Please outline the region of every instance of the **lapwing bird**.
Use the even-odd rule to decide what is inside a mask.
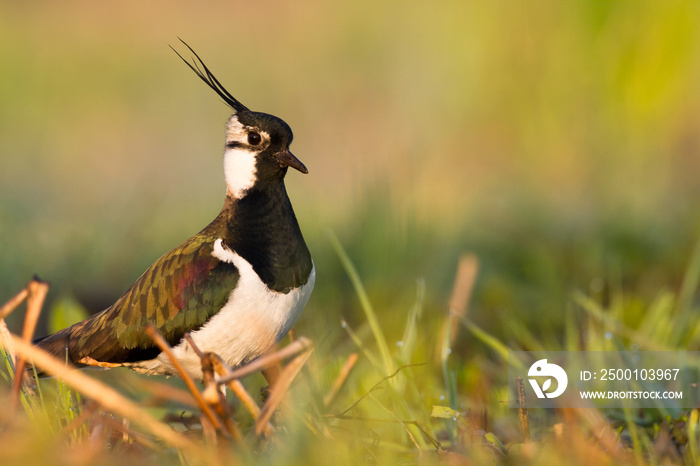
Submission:
[[[226,192],[223,208],[217,217],[200,232],[157,260],[111,307],[85,320],[34,342],[41,348],[78,366],[127,367],[146,374],[176,374],[173,365],[144,331],[152,323],[174,349],[175,356],[194,377],[201,379],[202,375],[199,358],[183,337],[188,331],[200,350],[217,354],[233,368],[259,357],[281,340],[293,326],[308,301],[315,282],[315,269],[284,185],[284,178],[289,167],[305,174],[309,171],[289,150],[293,135],[289,126],[278,117],[249,110],[226,90],[190,46],[183,42],[194,55],[192,64],[175,51],[192,70],[232,108],[234,113],[227,121],[224,161]]]

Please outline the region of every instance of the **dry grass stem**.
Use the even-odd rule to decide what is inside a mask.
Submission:
[[[227,431],[234,440],[239,443],[242,441],[242,434],[233,421],[227,405],[224,392],[219,387],[215,380],[215,362],[221,360],[216,354],[211,352],[203,353],[196,344],[189,333],[185,333],[184,337],[195,353],[200,359],[203,375],[203,383],[204,385],[203,398],[216,413],[222,421]]]
[[[302,336],[281,350],[271,354],[263,356],[246,365],[235,370],[226,376],[219,378],[218,383],[223,384],[235,379],[242,378],[246,376],[262,370],[303,351],[310,349],[313,345],[311,341],[307,338]]]
[[[103,406],[105,409],[127,418],[133,422],[144,427],[154,435],[170,445],[184,450],[193,451],[197,450],[196,445],[191,441],[164,424],[153,418],[133,402],[110,387],[74,369],[40,349],[35,347],[18,337],[11,335],[12,342],[18,354],[25,358],[33,360],[34,364],[47,373],[64,381],[67,385]]]
[[[450,315],[451,320],[450,325],[450,346],[453,346],[457,336],[459,328],[458,322],[462,318],[466,316],[469,302],[475,281],[478,273],[479,263],[478,258],[473,254],[464,254],[460,257],[452,293],[449,303]]]
[[[3,305],[0,309],[0,319],[4,319],[20,305],[27,297],[29,293],[28,285],[16,295]]]
[[[227,431],[234,441],[242,443],[242,434],[234,422],[228,407],[224,393],[216,382],[212,362],[215,358],[215,354],[209,352],[202,355],[202,368],[204,376],[203,378],[205,399],[222,421]]]
[[[124,418],[122,420],[122,426],[123,432],[122,441],[126,444],[129,440],[129,423],[128,419]]]
[[[22,338],[26,343],[31,343],[43,305],[49,287],[47,283],[35,278],[29,282],[27,288],[28,292],[27,301],[27,309],[24,322],[22,334]],[[15,373],[10,400],[11,409],[13,409],[18,405],[20,391],[23,384],[26,386],[26,379],[28,379],[28,375],[25,371],[26,365],[26,359],[20,355],[16,360]]]
[[[4,320],[5,319],[0,319],[0,345],[4,348],[7,355],[10,359],[14,369],[16,367],[17,359],[15,351],[13,346],[11,342],[10,333]]]
[[[347,379],[348,376],[358,359],[358,353],[351,353],[345,363],[338,376],[335,380],[329,391],[324,398],[324,407],[328,408],[331,404],[337,395]]]
[[[525,390],[522,377],[516,377],[517,396],[519,417],[523,442],[528,442],[530,439],[530,432],[528,415],[526,399]]]
[[[265,427],[269,422],[272,415],[282,401],[292,382],[307,360],[313,350],[310,346],[310,341],[303,337],[293,343],[293,344],[307,340],[308,344],[306,351],[295,358],[283,369],[278,381],[273,387],[270,395],[260,414],[255,423],[255,431],[258,436],[265,431]]]
[[[203,416],[201,419],[201,424],[203,436],[206,445],[210,447],[212,446],[216,446],[218,442],[216,433],[217,429],[213,426],[209,418]]]
[[[149,325],[146,329],[146,333],[151,337],[161,350],[166,354],[194,397],[198,406],[209,420],[214,428],[222,431],[227,435],[228,433],[224,430],[221,422],[206,402],[200,392],[197,388],[194,381],[188,372],[182,366],[175,356],[170,346],[153,325]]]
[[[208,365],[220,376],[229,374],[232,372],[228,365],[223,360],[223,359],[214,353],[203,354],[196,345],[192,339],[189,333],[184,335],[188,342],[196,353],[202,358],[203,366]],[[235,379],[228,382],[227,385],[243,404],[256,420],[260,413],[260,409],[239,380]],[[241,439],[241,435],[239,430],[233,423],[232,419],[228,415],[222,419],[228,420],[231,425],[229,428],[234,430],[234,438]],[[206,388],[213,390],[223,398],[223,393],[218,388],[218,383]],[[265,435],[270,435],[273,429],[269,423],[264,428]],[[222,398],[224,404],[226,400]],[[219,415],[223,414],[216,411]],[[207,360],[203,360],[206,356]]]
[[[97,457],[103,455],[105,451],[108,435],[103,415],[95,418],[89,429],[89,432],[87,441],[89,462],[91,463],[96,462]]]
[[[226,384],[239,399],[255,420],[260,415],[260,409],[257,404],[247,391],[240,381],[237,379],[233,379],[226,383]],[[228,366],[217,354],[213,361],[213,366],[215,371],[220,377],[228,375],[232,373],[231,369]]]
[[[36,327],[43,305],[44,301],[49,289],[48,283],[39,280],[35,278],[28,285],[29,294],[27,300],[27,311],[24,323],[22,337],[26,341],[30,341],[33,337]]]
[[[200,350],[192,338],[190,333],[187,331],[184,335],[184,339],[186,340],[197,356],[201,359],[204,357],[204,353]]]

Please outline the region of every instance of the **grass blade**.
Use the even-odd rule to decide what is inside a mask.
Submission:
[[[331,243],[352,283],[374,336],[381,354],[386,374],[394,373],[394,363],[389,351],[386,340],[368,296],[357,271],[349,256],[332,230],[327,230]]]

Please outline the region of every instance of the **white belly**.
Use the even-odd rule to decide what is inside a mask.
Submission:
[[[202,352],[213,352],[219,355],[231,368],[258,357],[279,341],[294,325],[308,301],[315,282],[315,270],[313,266],[306,284],[285,294],[271,290],[261,281],[250,263],[237,254],[223,248],[220,239],[215,244],[213,255],[222,260],[232,263],[237,267],[240,276],[236,287],[231,293],[227,302],[220,312],[199,329],[191,333],[194,342]],[[187,342],[184,341],[173,349],[176,357],[193,377],[201,379],[202,375],[200,361]],[[132,364],[132,369],[151,374],[176,373],[168,357],[162,352],[156,359]]]

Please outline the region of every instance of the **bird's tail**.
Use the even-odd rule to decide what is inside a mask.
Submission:
[[[70,363],[74,363],[70,354],[70,342],[71,328],[69,327],[53,334],[33,340],[34,345],[47,352],[58,359]],[[38,377],[44,377],[49,375],[37,367],[36,370]],[[33,373],[34,369],[30,367],[29,370]]]

